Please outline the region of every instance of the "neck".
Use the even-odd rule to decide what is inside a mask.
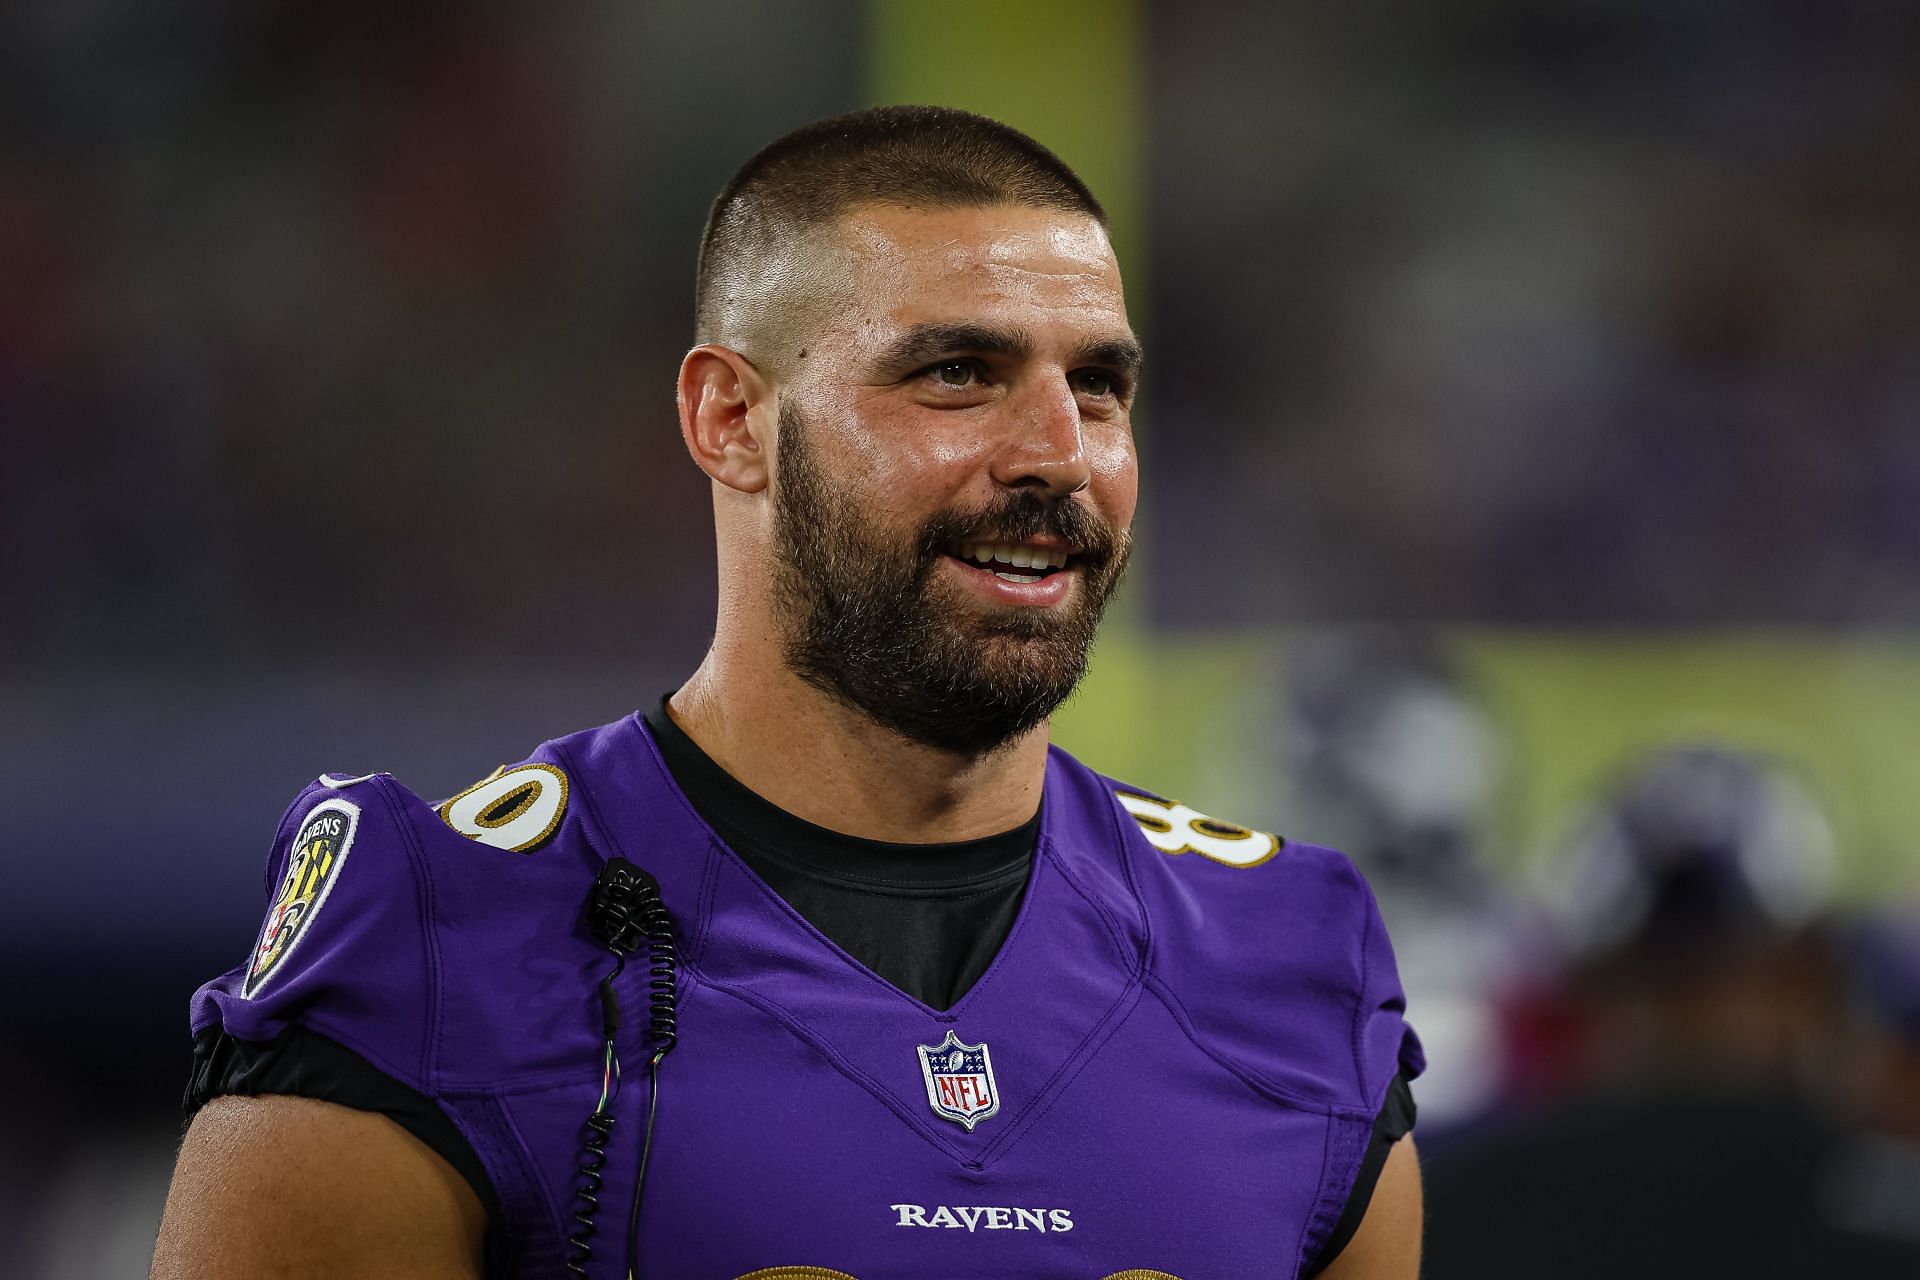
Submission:
[[[796,677],[781,663],[767,663],[764,655],[780,651],[769,636],[747,654],[719,639],[692,678],[668,702],[673,720],[723,769],[754,792],[795,816],[845,834],[900,843],[931,843],[975,839],[1018,827],[1032,817],[1041,799],[1048,733],[1044,724],[998,751],[983,755],[958,754],[907,740]]]

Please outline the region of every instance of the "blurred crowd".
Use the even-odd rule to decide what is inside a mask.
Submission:
[[[1366,618],[1636,622],[1920,622],[1920,168],[1920,8],[1880,0],[1762,0],[1730,20],[1715,4],[1389,0],[1332,18],[1316,5],[1149,3],[1148,259],[1131,270],[1156,368],[1148,386],[1150,615],[1173,627]],[[376,654],[541,651],[597,660],[646,631],[689,648],[705,618],[703,490],[680,460],[665,391],[687,334],[692,249],[704,204],[736,159],[789,123],[860,102],[865,52],[859,5],[721,7],[757,37],[729,45],[729,81],[753,90],[716,95],[697,57],[705,10],[692,5],[420,5],[22,0],[0,13],[0,400],[9,454],[0,478],[0,588],[38,604],[0,634],[0,657],[211,663],[227,655],[320,656],[377,627]],[[331,596],[327,626],[303,602]]]
[[[1503,875],[1496,816],[1512,755],[1498,720],[1441,639],[1417,632],[1379,628],[1310,634],[1291,649],[1283,735],[1289,762],[1283,807],[1290,822],[1356,857],[1379,897],[1431,1068],[1417,1088],[1429,1210],[1428,1277],[1462,1279],[1839,1275],[1901,1277],[1920,1273],[1920,902],[1847,904],[1835,892],[1838,852],[1824,806],[1793,761],[1724,740],[1664,743],[1626,762],[1530,878]]]
[[[527,653],[602,659],[648,640],[694,651],[709,613],[705,488],[685,464],[672,419],[672,373],[689,339],[693,255],[706,203],[740,159],[797,121],[858,106],[862,65],[859,6],[740,5],[760,37],[730,50],[730,70],[756,91],[717,105],[693,47],[710,15],[697,6],[589,3],[552,11],[497,4],[132,3],[25,0],[0,9],[0,402],[7,456],[0,482],[0,591],[36,602],[0,629],[0,660],[216,667],[235,656],[291,661]]]
[[[1901,623],[1920,621],[1920,129],[1920,6],[1874,0],[1758,0],[1736,6],[1664,0],[1393,0],[1335,10],[1300,4],[1155,5],[1151,244],[1155,506],[1169,535],[1149,543],[1154,617],[1172,626],[1372,619],[1604,624]]]

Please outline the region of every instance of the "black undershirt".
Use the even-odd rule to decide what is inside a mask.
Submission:
[[[752,870],[823,935],[878,976],[934,1009],[950,1009],[992,964],[1019,911],[1038,838],[1039,815],[1010,830],[975,840],[925,845],[881,842],[835,832],[786,813],[725,772],[669,716],[665,698],[644,716],[674,782],[699,815]],[[449,1161],[471,1184],[497,1222],[497,1199],[480,1161],[456,1126],[429,1100],[324,1036],[294,1026],[264,1044],[236,1040],[214,1027],[196,1036],[194,1068],[184,1102],[189,1114],[219,1094],[293,1094],[388,1115]],[[1374,1129],[1369,1148],[1341,1218],[1305,1275],[1314,1275],[1337,1255],[1361,1221],[1390,1146],[1413,1127],[1413,1101],[1405,1079],[1397,1076]]]
[[[1039,830],[1039,815],[1008,831],[974,840],[934,844],[897,844],[841,834],[793,816],[750,790],[715,763],[667,714],[665,698],[645,716],[673,779],[701,817],[752,870],[821,933],[890,984],[937,1010],[950,1009],[988,968],[1009,933],[1022,902]]]

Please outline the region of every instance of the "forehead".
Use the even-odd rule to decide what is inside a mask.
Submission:
[[[1000,205],[972,208],[926,209],[878,205],[855,208],[842,222],[841,241],[847,254],[852,288],[848,304],[857,337],[876,340],[916,324],[955,322],[1015,325],[1079,342],[1089,337],[1121,337],[1129,334],[1120,272],[1104,227],[1091,217],[1071,211]]]

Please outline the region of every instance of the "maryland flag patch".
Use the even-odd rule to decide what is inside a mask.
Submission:
[[[327,799],[310,811],[294,838],[284,878],[269,911],[248,968],[241,995],[250,999],[283,965],[305,935],[339,877],[355,836],[360,808],[342,799]]]

